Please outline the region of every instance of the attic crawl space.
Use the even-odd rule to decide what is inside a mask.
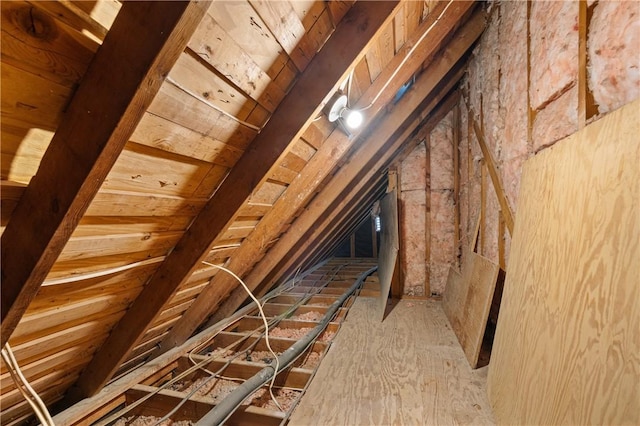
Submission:
[[[1,187],[1,311],[0,421],[3,425],[422,424],[640,424],[640,2],[611,0],[520,1],[402,0],[38,1],[1,1]]]

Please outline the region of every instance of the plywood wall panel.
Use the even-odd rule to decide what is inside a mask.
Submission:
[[[640,424],[640,287],[638,281],[640,269],[640,146],[637,139],[640,132],[640,101],[635,101],[538,154],[525,163],[510,262],[506,279],[489,372],[488,389],[495,416],[500,423],[517,424]]]
[[[473,369],[477,367],[480,350],[484,336],[499,270],[498,265],[472,251],[468,250],[464,258],[461,274],[450,267],[446,291],[443,298],[443,308],[469,363]]]

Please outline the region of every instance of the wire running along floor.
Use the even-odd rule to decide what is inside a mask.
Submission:
[[[472,371],[445,316],[440,301],[399,301],[383,322],[379,322],[378,299],[358,297],[302,399],[290,418],[290,425],[330,425],[445,424],[495,424],[486,394],[486,367]]]

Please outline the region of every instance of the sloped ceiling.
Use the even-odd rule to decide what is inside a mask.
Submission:
[[[484,28],[484,14],[476,2],[225,1],[93,3],[2,2],[2,344],[8,341],[39,392],[51,403],[66,393],[69,401],[97,393],[111,378],[184,341],[203,323],[230,315],[246,298],[232,278],[201,262],[224,265],[242,277],[260,295],[296,269],[308,267],[327,257],[386,190],[386,170],[395,158],[413,147],[457,101],[456,86],[464,71],[467,52]],[[339,88],[347,92],[351,106],[365,113],[365,126],[349,136],[322,113],[324,105]],[[22,407],[15,388],[2,386],[2,404],[18,413]],[[414,83],[398,101],[395,94],[408,80]]]

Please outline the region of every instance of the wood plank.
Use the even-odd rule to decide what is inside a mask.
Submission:
[[[439,302],[431,301],[400,301],[381,325],[378,318],[379,300],[358,297],[310,384],[306,394],[290,418],[291,424],[317,425],[344,424],[494,424],[485,389],[486,371],[473,371],[468,368],[463,354],[447,324]]]
[[[73,34],[69,34],[75,31],[40,9],[38,3],[34,6],[24,2],[3,2],[1,6],[2,44],[2,61],[28,72],[38,75],[63,86],[71,87],[79,81],[84,74],[98,46],[94,43],[93,49],[85,47]]]
[[[518,214],[489,370],[488,393],[497,420],[502,423],[539,424],[639,424],[640,378],[640,287],[637,280],[640,275],[640,170],[639,119],[640,101],[636,100],[596,121],[526,161],[524,165],[518,207]]]
[[[52,131],[58,128],[63,112],[72,94],[72,88],[58,84],[39,76],[15,67],[2,60],[0,66],[0,81],[2,85],[1,111],[3,120],[17,120],[28,125],[25,132],[31,127]]]
[[[114,190],[107,190],[101,189],[96,195],[86,213],[87,216],[194,216],[204,205],[207,199],[201,198],[186,198],[178,196],[156,194],[152,195],[145,193],[132,191]]]
[[[446,290],[443,297],[443,308],[471,367],[477,368],[481,345],[484,336],[499,270],[499,266],[469,249],[468,248],[462,266],[461,274],[450,267]]]
[[[189,42],[189,48],[199,57],[223,75],[268,111],[273,112],[285,96],[285,92],[279,87],[272,83],[272,79],[236,41],[222,28],[220,23],[211,15],[207,13],[198,29]]]
[[[242,150],[219,140],[216,135],[210,136],[176,124],[162,117],[146,112],[131,137],[130,141],[160,149],[227,167],[232,167],[242,155]]]
[[[514,222],[513,214],[506,198],[500,176],[497,169],[495,161],[485,141],[484,135],[475,118],[472,110],[467,101],[467,109],[469,112],[468,118],[470,122],[472,122],[475,135],[481,148],[486,165],[502,211],[504,216],[505,222],[510,234],[513,234]]]
[[[361,58],[363,51],[397,5],[397,2],[366,2],[350,11],[352,19],[347,19],[304,73],[268,123],[254,140],[251,147],[241,158],[220,187],[210,199],[173,250],[157,271],[108,340],[81,376],[74,391],[77,397],[85,397],[95,394],[113,374],[165,304],[196,269],[223,232],[237,216],[239,208],[250,198],[254,189],[264,182],[274,164],[287,153],[290,143],[299,139],[305,128],[318,114],[325,98],[329,97],[345,77],[353,63]],[[340,52],[340,59],[336,59],[336,52]]]
[[[317,50],[309,41],[306,36],[306,30],[292,6],[290,2],[275,2],[264,0],[253,0],[249,2],[265,23],[277,41],[288,54],[298,70],[304,71]]]
[[[2,314],[1,345],[5,344],[68,239],[96,193],[143,113],[162,83],[164,70],[172,66],[204,13],[202,4],[198,3],[132,3],[126,4],[85,75],[42,161],[38,172],[27,188],[2,236],[2,245],[13,249],[2,251]],[[131,37],[131,31],[140,32],[140,37]],[[113,87],[119,87],[116,95],[113,91]],[[39,229],[37,235],[29,231]]]

